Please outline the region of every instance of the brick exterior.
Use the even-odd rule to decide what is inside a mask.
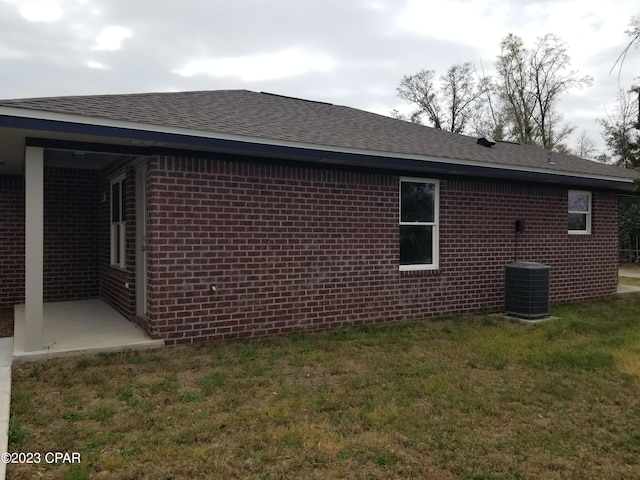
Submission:
[[[98,201],[98,172],[89,170],[46,167],[44,182],[44,297],[46,302],[92,298],[99,296],[98,253],[98,220],[96,216]],[[2,177],[0,181],[0,275],[0,307],[8,307],[24,302],[25,284],[25,202],[24,179],[20,177]]]
[[[101,282],[100,297],[129,320],[136,321],[135,310],[135,170],[132,164],[132,160],[127,158],[112,164],[101,172],[102,183],[101,188],[104,201],[100,205],[100,276]],[[123,174],[125,175],[126,236],[126,242],[125,269],[110,266],[110,228],[111,180]]]
[[[236,160],[153,157],[148,159],[149,258],[148,262],[149,310],[147,322],[135,316],[135,170],[132,159],[124,159],[99,172],[47,168],[45,178],[45,289],[47,301],[99,296],[129,319],[136,322],[152,335],[173,344],[326,329],[342,326],[416,319],[438,315],[479,311],[499,312],[504,306],[504,266],[515,258],[514,220],[526,220],[526,231],[520,238],[519,258],[551,265],[551,301],[583,300],[614,294],[617,283],[617,194],[593,191],[592,235],[567,234],[567,187],[523,184],[440,177],[440,267],[437,271],[400,272],[398,268],[399,175],[389,173],[316,168]],[[0,308],[24,301],[24,179],[0,176]],[[125,270],[110,267],[110,179],[125,172],[127,239]]]
[[[528,224],[520,243],[520,259],[550,264],[552,301],[594,298],[614,294],[617,282],[617,195],[610,193],[593,192],[593,235],[567,235],[567,188],[441,178],[440,215],[440,268],[436,271],[400,272],[398,268],[398,176],[382,173],[323,169],[216,160],[158,157],[149,160],[149,332],[172,344],[303,331],[486,310],[495,313],[504,307],[504,266],[515,259],[514,221],[523,218]],[[210,292],[210,283],[216,284],[217,292]]]
[[[526,223],[526,230],[519,241],[519,260],[542,262],[551,266],[551,302],[597,298],[615,293],[617,286],[618,199],[616,193],[593,192],[592,235],[568,235],[567,230],[567,187],[559,187],[449,180],[443,185],[441,196],[441,249],[443,273],[451,268],[451,276],[462,278],[467,277],[465,283],[471,292],[482,296],[490,290],[488,305],[471,304],[494,311],[503,308],[504,265],[515,260],[515,219],[523,219]]]
[[[98,297],[100,287],[98,258],[99,220],[97,214],[99,202],[99,172],[95,170],[45,167],[44,192],[44,302],[78,300]]]
[[[25,193],[24,178],[17,177],[0,176],[0,308],[11,307],[16,304],[24,302],[25,286],[25,226],[24,222],[25,206]]]

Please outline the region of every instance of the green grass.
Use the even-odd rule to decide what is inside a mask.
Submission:
[[[36,452],[59,451],[80,452],[82,465],[9,465],[9,478],[85,479],[164,479],[229,478],[266,479],[333,478],[358,479],[491,479],[640,478],[640,295],[631,294],[598,302],[555,306],[552,313],[561,319],[532,327],[490,316],[457,317],[378,327],[352,328],[325,333],[218,343],[142,353],[104,355],[14,367],[9,451]]]
[[[634,277],[619,277],[619,282],[621,285],[634,286],[640,286],[640,278]]]

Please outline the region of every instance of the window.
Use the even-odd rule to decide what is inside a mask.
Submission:
[[[110,224],[111,228],[110,243],[111,248],[110,259],[110,265],[121,268],[125,268],[125,247],[126,237],[125,232],[126,228],[125,215],[125,177],[121,176],[111,181],[111,207],[110,212],[111,220]]]
[[[400,178],[400,270],[425,270],[438,268],[438,236],[439,182],[435,180]]]
[[[568,193],[568,234],[591,234],[591,209],[592,199],[591,192],[581,191],[573,191],[571,189]]]

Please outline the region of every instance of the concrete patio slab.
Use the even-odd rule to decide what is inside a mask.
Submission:
[[[35,351],[25,351],[24,342],[25,309],[23,304],[15,306],[15,319],[13,357],[14,364],[53,358],[131,350],[138,350],[163,347],[163,340],[152,340],[139,328],[121,315],[109,305],[98,299],[88,300],[48,303],[44,304],[44,349]]]
[[[618,276],[623,277],[640,278],[640,268],[630,268],[626,267],[628,268],[620,268],[618,272]]]
[[[640,287],[636,286],[620,285],[618,285],[617,290],[617,294],[621,294],[634,293],[640,292]]]

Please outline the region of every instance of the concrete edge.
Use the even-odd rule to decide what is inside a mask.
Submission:
[[[0,388],[0,453],[4,453],[8,451],[8,439],[10,415],[11,391],[11,367],[4,366],[0,368],[2,371],[0,375],[9,377],[9,381]],[[6,463],[0,460],[0,479],[3,480],[6,478]]]
[[[622,285],[619,284],[617,288],[616,294],[623,294],[636,293],[640,292],[640,287],[638,286]]]
[[[525,325],[533,325],[555,321],[560,319],[560,317],[550,316],[542,318],[532,319],[527,319],[514,316],[503,313],[498,313],[490,315],[491,317]]]
[[[9,337],[0,339],[0,343],[2,343],[2,348],[0,366],[0,453],[4,453],[8,451],[8,436],[10,416],[11,390],[11,370],[13,347],[13,337]],[[6,479],[6,464],[0,460],[0,480]]]
[[[21,364],[40,361],[57,358],[66,358],[100,354],[101,353],[112,353],[138,351],[153,349],[159,349],[165,347],[164,340],[151,340],[142,342],[123,345],[119,345],[66,351],[44,350],[32,352],[14,352],[13,364]]]

